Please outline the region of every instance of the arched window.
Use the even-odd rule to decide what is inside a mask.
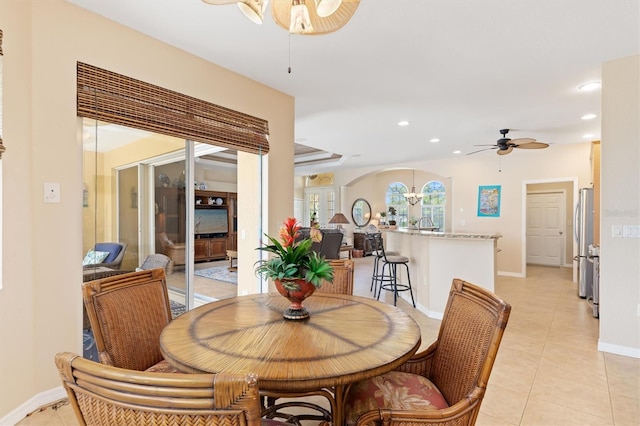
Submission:
[[[403,195],[404,193],[408,192],[407,186],[400,182],[393,182],[388,187],[386,193],[385,200],[387,216],[387,224],[390,219],[388,212],[390,207],[394,207],[396,211],[396,215],[395,218],[397,226],[402,227],[406,227],[408,223],[408,204]]]
[[[430,181],[425,184],[422,189],[423,197],[421,207],[421,212],[423,217],[426,216],[431,218],[434,224],[440,231],[444,231],[445,227],[445,215],[446,193],[445,185],[438,181]]]

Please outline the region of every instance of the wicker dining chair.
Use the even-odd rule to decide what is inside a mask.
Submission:
[[[355,383],[350,389],[346,398],[346,408],[347,424],[387,426],[429,424],[457,426],[475,424],[498,349],[510,314],[511,306],[487,290],[459,279],[454,279],[452,284],[437,340],[424,351],[417,354],[397,370],[374,378]]]
[[[69,352],[62,352],[55,355],[55,362],[71,405],[80,425],[102,426],[174,425],[254,426],[261,425],[261,408],[257,377],[252,374],[233,374],[221,373],[213,374],[159,373],[129,370],[100,364]],[[272,424],[281,422],[267,421]]]
[[[353,294],[354,274],[354,261],[350,259],[342,259],[338,260],[331,260],[329,264],[333,267],[334,273],[333,282],[329,282],[323,280],[321,287],[317,288],[316,292],[323,293],[344,294],[351,295]]]
[[[83,299],[90,325],[93,332],[100,363],[133,370],[148,370],[160,372],[177,372],[163,358],[160,350],[159,339],[162,329],[172,320],[172,314],[164,270],[158,267],[157,269],[138,271],[104,278],[83,283],[82,287]]]

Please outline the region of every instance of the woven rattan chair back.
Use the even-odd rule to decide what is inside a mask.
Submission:
[[[430,371],[428,377],[440,390],[447,401],[452,405],[474,393],[482,399],[509,316],[511,307],[494,294],[482,288],[459,279],[454,279],[441,325]]]
[[[330,263],[334,270],[334,275],[333,282],[328,282],[323,280],[321,287],[316,290],[317,292],[324,293],[342,294],[351,295],[353,294],[354,271],[354,261],[350,259],[342,259],[338,260],[331,260]]]
[[[96,426],[131,425],[175,425],[260,426],[261,409],[257,380],[254,374],[211,374],[155,373],[129,370],[103,365],[68,352],[55,355],[55,361],[72,407],[80,424]]]
[[[94,336],[100,362],[112,366],[134,370],[144,370],[164,360],[159,345],[159,337],[164,327],[168,324],[172,317],[165,276],[163,269],[153,269],[118,275],[84,283],[82,288],[85,307]]]

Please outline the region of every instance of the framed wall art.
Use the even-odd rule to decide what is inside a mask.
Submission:
[[[500,217],[500,209],[501,187],[500,185],[493,185],[491,186],[479,186],[478,197],[478,206],[477,215],[480,217]]]

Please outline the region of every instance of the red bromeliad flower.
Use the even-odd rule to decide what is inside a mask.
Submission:
[[[297,219],[293,217],[288,217],[283,223],[280,229],[280,239],[281,237],[283,247],[288,247],[293,246],[295,240],[298,236],[298,231],[300,230],[301,226]]]

